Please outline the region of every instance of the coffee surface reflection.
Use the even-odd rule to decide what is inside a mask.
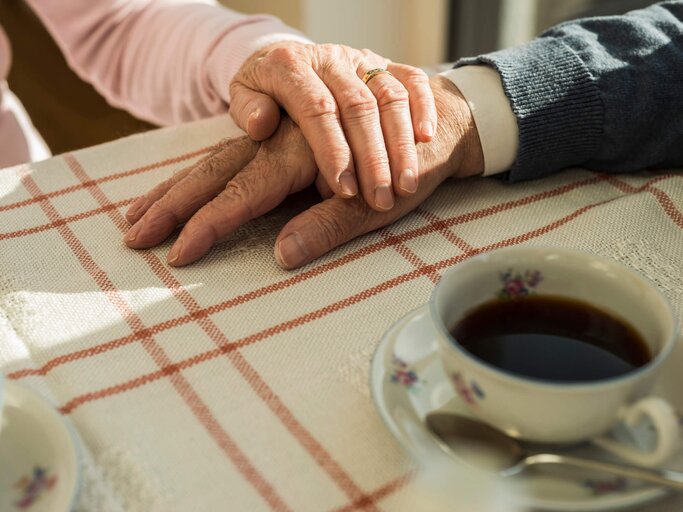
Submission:
[[[510,373],[542,381],[573,382],[594,381],[620,376],[646,364],[652,357],[647,344],[636,330],[626,321],[587,303],[562,297],[538,295],[512,299],[496,299],[473,308],[451,330],[452,337],[469,353],[491,365]]]

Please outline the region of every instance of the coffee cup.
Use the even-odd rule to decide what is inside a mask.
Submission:
[[[532,442],[570,444],[588,440],[624,459],[641,465],[657,465],[673,454],[679,446],[679,420],[670,404],[663,399],[650,394],[663,363],[670,355],[678,337],[677,323],[671,307],[655,286],[643,277],[613,260],[571,249],[532,246],[500,249],[470,258],[447,272],[434,289],[430,302],[430,311],[437,336],[441,361],[448,379],[474,416],[513,437]],[[636,365],[618,369],[622,373],[571,380],[573,370],[583,374],[580,360],[575,360],[572,345],[563,346],[568,356],[558,356],[553,344],[522,346],[528,356],[537,357],[541,346],[551,357],[538,359],[536,366],[550,365],[548,359],[553,359],[568,380],[553,379],[552,368],[542,367],[541,371],[550,371],[552,375],[540,378],[533,373],[534,361],[524,361],[524,373],[501,365],[500,360],[473,351],[475,340],[466,345],[460,328],[464,321],[488,307],[508,307],[513,309],[535,303],[544,318],[551,308],[543,302],[551,300],[602,312],[607,317],[626,324],[642,342],[649,354],[646,360]],[[623,441],[610,434],[619,423],[632,427],[648,421],[656,432],[654,444],[644,449]],[[489,325],[504,319],[495,316],[489,316]],[[620,334],[613,341],[618,346],[626,339]],[[514,351],[516,345],[505,346],[501,350]]]

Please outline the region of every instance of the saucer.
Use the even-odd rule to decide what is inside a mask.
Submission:
[[[74,508],[80,481],[80,456],[76,435],[65,419],[40,395],[26,387],[11,381],[5,381],[4,406],[0,420],[0,511],[69,512]]]
[[[480,466],[477,459],[486,455],[467,449],[466,459],[462,455],[446,456],[425,424],[425,417],[429,412],[439,409],[466,416],[471,416],[462,399],[455,393],[444,374],[437,351],[437,342],[430,323],[429,306],[425,305],[411,312],[392,326],[379,343],[372,361],[370,381],[373,398],[380,415],[391,432],[418,463],[445,459],[454,470],[470,473]],[[638,481],[561,466],[540,466],[504,480],[515,498],[522,497],[520,505],[544,510],[561,511],[606,511],[643,505],[668,495],[671,491]],[[654,393],[667,399],[680,386],[680,378],[675,370],[683,365],[683,348],[680,343],[662,372]],[[587,444],[570,451],[575,455],[608,460],[616,460],[597,447]],[[668,469],[683,470],[683,453],[678,453],[667,464]],[[636,444],[647,444],[649,431],[630,432]],[[669,401],[681,410],[681,401],[678,397]]]

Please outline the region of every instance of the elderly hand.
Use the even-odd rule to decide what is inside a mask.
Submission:
[[[243,64],[230,85],[231,101],[230,113],[237,124],[255,140],[265,140],[276,131],[280,117],[279,104],[283,107],[300,128],[313,151],[317,165],[324,179],[324,189],[347,198],[357,195],[359,181],[362,194],[370,206],[379,211],[390,210],[394,204],[394,195],[407,196],[417,191],[418,169],[415,141],[428,142],[435,132],[437,119],[432,92],[425,72],[411,66],[396,64],[367,50],[357,50],[346,46],[329,44],[317,45],[286,41],[273,44],[249,57]],[[362,79],[366,72],[376,68],[387,69],[392,74],[376,74],[365,85]]]
[[[244,137],[228,141],[208,159],[157,186],[131,206],[127,216],[133,225],[126,235],[125,242],[129,247],[138,249],[155,246],[167,238],[178,225],[186,223],[168,255],[168,263],[174,266],[182,266],[197,260],[207,253],[216,241],[230,234],[243,224],[275,207],[289,194],[300,190],[314,183],[317,173],[314,157],[302,134],[290,119],[285,118],[274,136],[260,144]],[[336,196],[325,199],[291,220],[280,232],[275,247],[275,258],[283,268],[294,268],[309,262],[349,240],[395,221],[422,203],[443,180],[450,176],[462,177],[480,173],[483,169],[483,156],[475,125],[466,102],[452,83],[440,76],[430,79],[439,113],[439,130],[430,143],[417,145],[420,168],[420,185],[414,195],[399,198],[394,209],[384,212],[373,211],[361,198],[345,199]]]

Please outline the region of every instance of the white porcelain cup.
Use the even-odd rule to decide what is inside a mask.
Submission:
[[[544,443],[573,443],[590,440],[626,460],[643,465],[656,465],[668,458],[679,446],[679,421],[672,407],[664,399],[649,395],[658,373],[677,340],[677,324],[672,310],[667,301],[649,281],[615,261],[575,250],[546,247],[521,247],[500,249],[476,256],[456,266],[445,274],[435,288],[430,301],[430,308],[444,368],[455,389],[476,417],[515,438]],[[617,377],[581,382],[542,381],[507,372],[480,359],[465,350],[448,332],[474,307],[495,299],[505,300],[528,294],[560,296],[586,302],[628,321],[648,344],[652,358],[644,365]],[[656,431],[654,446],[644,449],[619,441],[609,433],[620,422],[633,426],[648,420]]]

